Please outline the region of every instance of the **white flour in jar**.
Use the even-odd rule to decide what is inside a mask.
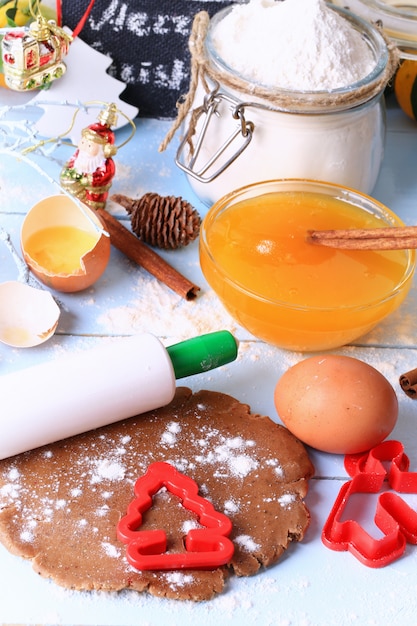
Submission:
[[[375,60],[369,46],[360,34],[347,20],[326,5],[323,0],[250,0],[249,4],[235,5],[229,14],[220,21],[213,34],[213,44],[218,53],[229,66],[246,78],[265,85],[271,85],[285,89],[314,91],[341,88],[356,82],[369,74],[375,66]]]
[[[187,154],[184,160],[190,163],[188,179],[195,193],[209,206],[231,191],[251,183],[280,178],[307,178],[339,184],[371,195],[377,179],[383,157],[385,133],[384,90],[394,68],[394,58],[376,27],[321,0],[252,0],[221,11],[212,18],[205,42],[206,64],[208,81],[199,80],[192,107],[196,111],[203,111],[208,88],[213,90],[216,115],[197,117],[197,123],[184,132],[191,137],[195,150],[192,158]],[[252,135],[241,133],[243,115],[246,129],[251,128]]]

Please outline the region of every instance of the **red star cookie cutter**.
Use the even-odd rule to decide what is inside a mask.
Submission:
[[[234,552],[234,545],[228,537],[232,529],[232,523],[227,516],[215,510],[209,501],[198,495],[198,486],[195,481],[179,472],[167,462],[155,462],[149,466],[146,473],[136,481],[134,492],[136,497],[130,504],[126,515],[120,519],[117,528],[117,538],[127,545],[127,559],[132,566],[140,570],[203,569],[212,569],[230,562]],[[198,515],[200,524],[206,528],[190,530],[185,539],[186,552],[167,553],[167,542],[166,533],[162,530],[138,530],[142,522],[142,514],[152,507],[152,496],[164,487],[173,494],[181,498],[183,506]]]
[[[413,509],[396,493],[417,493],[417,472],[409,472],[409,460],[401,443],[393,440],[383,442],[366,453],[345,456],[345,468],[352,479],[343,485],[322,531],[322,542],[331,549],[341,551],[349,551],[365,565],[375,568],[385,566],[401,556],[404,552],[407,541],[412,544],[417,544],[417,512]],[[374,519],[377,526],[382,532],[384,536],[378,539],[373,537],[365,531],[363,527],[354,520],[341,520],[349,498],[355,493],[379,493],[386,482],[393,491],[385,491],[379,495]],[[388,471],[383,465],[389,462]]]

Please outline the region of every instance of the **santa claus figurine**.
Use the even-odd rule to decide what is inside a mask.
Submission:
[[[63,168],[60,175],[61,186],[73,195],[93,209],[104,208],[115,172],[115,165],[112,157],[116,154],[115,137],[110,127],[117,123],[116,107],[113,103],[100,113],[97,122],[83,129],[81,139],[76,151]]]

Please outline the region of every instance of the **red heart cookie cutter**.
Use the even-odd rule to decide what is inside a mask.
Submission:
[[[230,562],[234,552],[234,545],[228,537],[232,529],[232,523],[226,515],[218,512],[208,500],[198,495],[198,486],[195,481],[179,472],[167,462],[155,462],[148,467],[146,474],[136,481],[134,492],[136,497],[130,504],[126,515],[120,519],[117,528],[117,538],[127,545],[127,558],[130,564],[139,570],[196,569],[212,569]],[[185,540],[186,552],[167,553],[167,540],[164,530],[138,530],[142,522],[142,514],[152,506],[152,496],[164,487],[173,494],[181,498],[183,506],[198,515],[200,524],[206,528],[189,530]]]
[[[397,441],[385,441],[366,453],[345,456],[345,468],[352,479],[342,486],[322,531],[322,542],[331,549],[341,551],[349,551],[364,564],[373,568],[385,566],[401,556],[404,552],[407,541],[412,544],[417,544],[417,513],[397,493],[417,493],[417,472],[408,472],[409,460],[404,452],[403,445]],[[374,519],[377,526],[382,532],[384,536],[378,539],[373,537],[355,520],[340,521],[352,493],[378,493],[386,480],[394,493],[386,491],[379,495]],[[384,463],[390,462],[388,470],[385,469]]]

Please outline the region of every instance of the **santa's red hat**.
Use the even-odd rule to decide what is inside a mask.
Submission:
[[[114,144],[115,140],[115,136],[113,132],[109,127],[98,122],[97,122],[83,129],[82,136],[94,143],[102,145],[103,147],[104,156],[107,158],[114,156],[117,152],[117,148]]]

